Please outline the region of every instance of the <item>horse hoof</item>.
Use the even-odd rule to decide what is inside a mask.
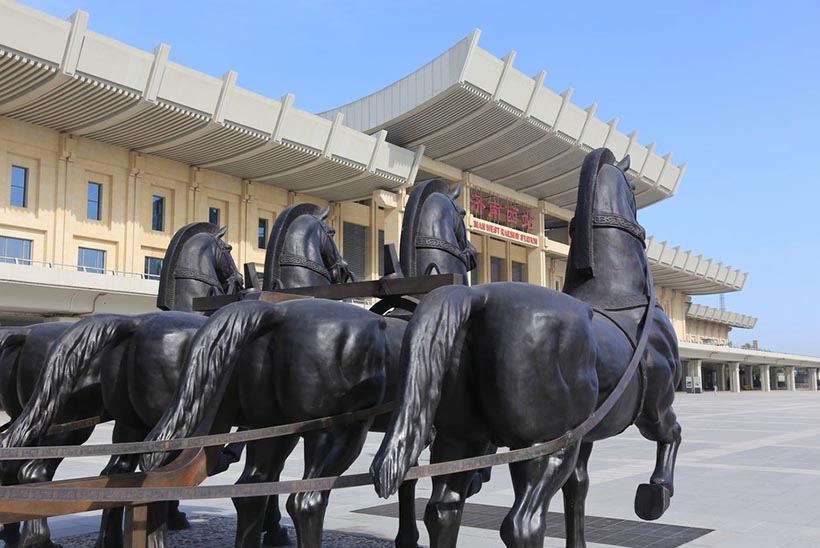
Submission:
[[[638,486],[635,499],[635,512],[641,519],[649,521],[657,519],[663,515],[670,505],[671,494],[668,488],[659,484],[642,484]]]
[[[262,543],[262,546],[267,547],[273,547],[290,546],[291,544],[287,529],[283,527],[279,527],[277,531],[273,532],[268,531],[264,535]]]
[[[169,531],[176,531],[187,530],[191,528],[190,522],[188,521],[185,512],[177,512],[171,513],[168,517],[167,524]]]

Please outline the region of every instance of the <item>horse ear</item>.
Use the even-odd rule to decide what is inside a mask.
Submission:
[[[618,167],[621,171],[625,172],[629,169],[630,165],[630,155],[627,154],[617,165],[616,167]]]
[[[328,207],[321,211],[321,212],[318,217],[320,221],[325,221],[329,215],[330,211],[330,207]]]
[[[216,238],[221,239],[223,238],[227,231],[227,226],[223,226],[225,227],[221,227],[215,235]]]
[[[458,184],[450,194],[449,197],[454,201],[460,196],[462,185]]]

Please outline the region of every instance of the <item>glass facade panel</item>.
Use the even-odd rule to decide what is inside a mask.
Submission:
[[[490,282],[496,282],[503,281],[502,274],[503,276],[503,265],[504,259],[497,257],[491,257],[490,271]]]
[[[23,239],[6,237],[0,237],[0,262],[7,263],[29,265],[31,264],[31,241]]]
[[[511,261],[511,281],[516,282],[524,282],[524,264],[516,261]]]
[[[79,247],[78,252],[78,270],[80,271],[94,273],[103,273],[105,269],[105,251],[96,249]]]
[[[94,220],[101,220],[101,184],[93,182],[88,182],[87,195],[87,219]]]
[[[27,207],[28,168],[13,165],[11,175],[11,186],[10,205],[18,207]]]
[[[209,207],[209,223],[219,226],[220,222],[220,212],[219,208],[213,207]]]
[[[160,196],[154,195],[152,205],[152,230],[159,231],[164,231],[164,212],[165,198]]]
[[[365,247],[366,249],[365,227],[351,223],[343,222],[343,256],[348,263],[350,270],[358,281],[365,280]]]

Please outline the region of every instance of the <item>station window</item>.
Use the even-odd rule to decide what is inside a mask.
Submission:
[[[343,222],[343,255],[349,266],[350,270],[358,280],[364,280],[365,266],[365,253],[366,243],[365,232],[366,230],[364,226],[358,225],[351,223]]]
[[[78,270],[83,272],[96,273],[103,273],[105,269],[105,251],[96,249],[79,247],[78,252]]]
[[[165,197],[154,195],[152,202],[152,230],[157,231],[164,231],[164,225]]]
[[[101,201],[102,185],[94,182],[88,182],[87,193],[87,219],[92,220],[101,220]]]
[[[151,257],[145,257],[145,271],[144,269],[145,278],[150,279],[158,280],[160,278],[163,262],[163,258]]]
[[[503,269],[503,263],[504,259],[497,257],[491,257],[490,271],[490,282],[497,282],[502,281]]]
[[[511,281],[516,282],[524,282],[524,264],[520,262],[515,261],[511,261]]]
[[[31,241],[23,239],[7,237],[0,237],[0,262],[7,263],[27,265],[31,265]]]
[[[378,271],[380,277],[384,275],[385,262],[384,261],[384,254],[385,234],[383,230],[378,230],[378,252],[377,250],[378,258]]]
[[[220,224],[220,209],[215,207],[209,207],[209,223],[219,226]]]
[[[12,165],[11,180],[11,186],[10,205],[18,207],[27,207],[27,198],[28,172],[29,174],[28,168]]]
[[[258,218],[258,231],[257,235],[258,239],[258,249],[265,249],[266,247],[268,236],[268,220],[264,218]]]

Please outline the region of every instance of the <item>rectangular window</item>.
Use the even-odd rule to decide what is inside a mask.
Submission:
[[[524,282],[524,264],[516,261],[511,261],[511,281],[516,282]]]
[[[162,268],[163,260],[162,258],[150,257],[145,257],[145,268],[144,272],[147,279],[151,279],[158,280],[160,277]]]
[[[469,283],[472,286],[480,284],[479,266],[478,266],[472,270],[468,273]],[[476,256],[477,265],[482,265],[482,254],[478,253]]]
[[[0,262],[7,263],[29,265],[31,264],[31,241],[23,239],[6,237],[0,237]]]
[[[94,182],[88,182],[87,195],[87,219],[94,220],[101,220],[101,197],[102,185]]]
[[[164,231],[164,213],[165,197],[154,195],[152,202],[152,230],[157,231]]]
[[[504,259],[497,257],[491,257],[491,271],[490,282],[497,282],[502,281],[503,265]]]
[[[365,227],[351,223],[343,222],[343,255],[348,263],[350,270],[359,281],[364,280],[365,264],[365,248],[366,244],[365,231]]]
[[[258,231],[257,235],[258,239],[258,249],[265,249],[267,244],[268,224],[268,220],[263,218],[258,218]]]
[[[105,251],[96,249],[79,247],[78,252],[78,270],[83,272],[98,273],[103,273],[105,269]]]
[[[209,207],[209,223],[219,226],[220,224],[220,212],[219,208],[213,207]]]
[[[378,230],[378,246],[377,250],[378,258],[378,267],[379,277],[384,275],[385,260],[384,253],[385,253],[384,248],[385,241],[384,243],[385,234],[383,230]]]
[[[28,172],[28,168],[12,165],[11,182],[11,186],[10,205],[18,207],[27,207],[27,194]]]

